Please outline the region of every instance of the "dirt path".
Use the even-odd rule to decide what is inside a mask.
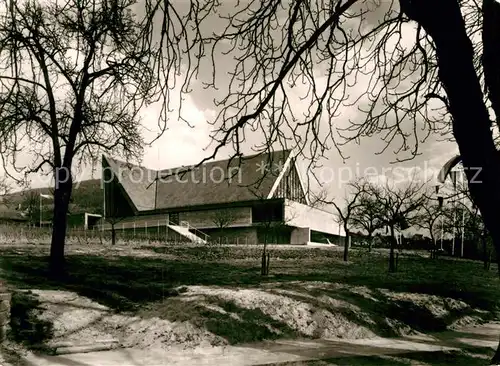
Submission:
[[[64,366],[70,365],[87,366],[93,365],[112,366],[211,365],[262,365],[266,364],[327,365],[348,364],[379,365],[441,365],[445,364],[464,365],[488,365],[488,360],[497,344],[498,334],[500,334],[500,323],[490,323],[477,327],[470,327],[429,336],[410,337],[397,339],[376,338],[352,340],[280,341],[256,343],[241,346],[207,347],[198,347],[195,351],[173,348],[168,351],[161,349],[142,350],[133,348],[109,351],[59,356],[37,356],[30,354],[23,359],[25,366]],[[441,362],[444,356],[449,358],[445,363]],[[321,360],[329,360],[322,363],[317,363]],[[362,358],[364,363],[358,363]]]

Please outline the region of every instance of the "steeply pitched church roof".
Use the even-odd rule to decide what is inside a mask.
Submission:
[[[106,168],[106,163],[111,170],[112,174],[117,178],[137,211],[145,211],[155,209],[155,191],[156,187],[153,183],[156,176],[156,171],[137,165],[128,163],[118,160],[103,156],[103,169]]]
[[[267,198],[272,191],[275,184],[288,159],[292,158],[290,149],[271,153],[243,157],[238,159],[214,161],[206,163],[197,168],[187,167],[181,167],[157,171],[126,163],[118,160],[103,156],[103,167],[105,160],[118,179],[137,211],[144,211],[185,207],[212,204],[218,204],[247,201]]]

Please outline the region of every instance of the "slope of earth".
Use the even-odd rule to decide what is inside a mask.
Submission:
[[[352,251],[349,264],[342,261],[342,253],[329,249],[300,249],[271,247],[271,277],[260,277],[259,258],[262,250],[258,247],[167,246],[122,248],[117,246],[110,250],[96,251],[96,246],[73,248],[67,256],[68,276],[55,281],[48,279],[46,252],[32,246],[23,249],[10,250],[0,247],[0,275],[12,289],[31,289],[39,298],[43,306],[36,316],[53,322],[54,328],[53,345],[63,342],[86,343],[90,340],[116,340],[121,346],[143,349],[180,347],[194,349],[199,347],[241,344],[258,341],[284,339],[360,339],[417,335],[486,322],[496,317],[499,283],[495,270],[483,271],[479,262],[400,256],[398,273],[388,274],[386,254]]]

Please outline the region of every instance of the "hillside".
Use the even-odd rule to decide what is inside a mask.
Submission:
[[[51,195],[53,192],[53,188],[46,187],[44,188],[36,188],[19,191],[2,196],[2,202],[0,205],[0,218],[17,220],[21,218],[20,212],[31,208],[32,216],[38,217],[39,213],[39,194],[47,194]],[[103,192],[100,179],[92,179],[75,183],[73,188],[70,207],[70,215],[80,215],[85,212],[102,214]],[[44,207],[44,211],[48,217],[52,209],[52,200],[44,200],[42,203]]]

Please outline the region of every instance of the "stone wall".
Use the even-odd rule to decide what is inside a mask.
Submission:
[[[10,312],[11,294],[4,287],[0,285],[0,342],[3,342],[5,340],[7,327],[10,321]]]

